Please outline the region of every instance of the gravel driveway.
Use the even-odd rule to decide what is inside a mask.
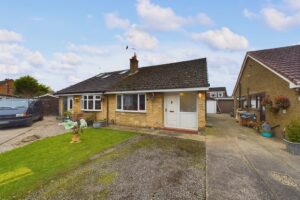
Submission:
[[[62,126],[58,126],[58,122],[55,117],[44,117],[44,120],[36,122],[30,127],[15,127],[3,129],[4,128],[0,129],[0,153],[3,152],[28,144],[38,139],[54,136],[66,132]]]
[[[164,137],[145,135],[140,135],[116,147],[94,157],[84,165],[59,179],[51,181],[48,185],[43,186],[37,191],[31,194],[27,199],[94,199],[135,199],[139,200],[146,199],[205,199],[205,146],[203,142]]]

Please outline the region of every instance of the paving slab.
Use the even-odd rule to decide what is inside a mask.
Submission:
[[[15,127],[3,129],[4,128],[0,129],[0,153],[11,150],[18,147],[23,146],[32,142],[38,139],[40,139],[57,135],[66,132],[63,127],[58,125],[59,121],[56,120],[56,117],[48,116],[50,117],[44,117],[44,120],[36,122],[30,127]],[[32,140],[29,139],[34,139]]]

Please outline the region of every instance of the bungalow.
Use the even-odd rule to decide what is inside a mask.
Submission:
[[[86,80],[56,92],[59,97],[59,112],[61,116],[64,111],[70,110],[73,114],[82,114],[85,116],[95,113],[97,121],[105,119],[111,124],[142,127],[157,128],[183,129],[196,131],[196,130],[205,128],[206,122],[205,116],[206,110],[205,104],[206,94],[209,86],[207,74],[207,63],[205,58],[187,61],[138,68],[138,57],[135,54],[130,60],[130,68],[119,71],[101,73]]]
[[[256,114],[258,122],[267,121],[273,126],[280,126],[274,130],[277,136],[281,136],[280,133],[290,120],[300,117],[300,45],[293,46],[255,51],[248,52],[246,55],[233,92],[235,113],[242,111],[248,111]],[[289,101],[283,106],[279,101]]]

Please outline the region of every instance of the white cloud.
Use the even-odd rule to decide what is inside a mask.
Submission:
[[[33,52],[28,55],[27,59],[29,63],[36,66],[40,66],[45,64],[46,63],[45,59],[42,54],[38,51],[34,52]]]
[[[224,27],[218,30],[210,30],[205,32],[199,33],[192,33],[191,36],[193,40],[197,41],[201,41],[205,43],[214,48],[224,50],[243,50],[248,48],[249,47],[249,43],[246,37],[237,34],[233,32],[228,28]]]
[[[265,8],[262,10],[262,14],[267,25],[274,29],[279,31],[283,31],[296,26],[300,26],[300,12],[293,15],[287,15],[284,13],[274,8],[270,7],[269,8]]]
[[[254,19],[258,17],[259,15],[258,14],[251,11],[246,8],[243,10],[243,13],[244,17],[248,18],[249,19]]]
[[[192,24],[199,24],[209,26],[213,25],[214,23],[212,19],[204,13],[199,13],[194,17],[183,17],[176,15],[172,8],[168,7],[162,7],[159,5],[153,3],[149,0],[138,0],[137,7],[137,12],[143,23],[141,23],[149,29],[161,31],[170,31],[179,30],[182,26]]]
[[[195,23],[208,26],[212,26],[214,23],[214,22],[207,14],[203,13],[198,13],[194,19]]]
[[[71,83],[77,83],[81,81],[82,81],[82,79],[76,76],[72,75],[68,76],[68,81]]]
[[[266,7],[261,10],[261,14],[263,18],[265,23],[271,28],[278,31],[286,31],[293,28],[298,27],[300,27],[300,0],[282,0],[276,4],[272,4],[267,7]]]
[[[82,62],[82,60],[80,56],[74,53],[66,52],[68,53],[55,53],[54,56],[53,60],[51,61],[51,65],[53,68],[64,69],[73,69],[77,66],[79,66]]]
[[[108,53],[108,50],[104,48],[96,46],[86,45],[76,45],[72,43],[70,43],[69,45],[68,43],[67,49],[70,51],[79,53],[83,54],[100,55],[104,55]]]
[[[18,44],[6,43],[0,43],[0,75],[4,76],[7,75],[14,75],[31,71],[33,67],[28,59],[28,56],[33,53],[32,52],[24,47]]]
[[[20,34],[13,31],[8,30],[4,29],[0,29],[0,42],[18,42],[22,41],[22,36]]]
[[[300,1],[298,0],[284,0],[284,4],[285,2],[286,4],[290,9],[295,10],[300,10]]]
[[[144,22],[148,24],[148,26],[155,28],[153,29],[162,30],[175,30],[179,29],[184,22],[185,20],[181,17],[177,16],[171,8],[163,8],[158,5],[151,3],[150,0],[139,0],[137,4],[137,9],[138,15],[142,18]]]
[[[153,49],[157,46],[158,42],[158,40],[153,36],[152,36],[146,32],[141,30],[135,26],[133,26],[122,36],[118,35],[117,38],[122,41],[127,43],[129,46],[140,49]]]
[[[118,13],[112,12],[114,13],[109,13],[105,14],[105,20],[107,27],[112,28],[118,28],[125,29],[129,28],[130,24],[130,21],[127,19],[121,19],[118,15]]]

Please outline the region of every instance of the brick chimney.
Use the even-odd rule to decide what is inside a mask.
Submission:
[[[130,74],[134,74],[134,73],[138,72],[138,62],[137,57],[135,52],[134,55],[130,60]]]

